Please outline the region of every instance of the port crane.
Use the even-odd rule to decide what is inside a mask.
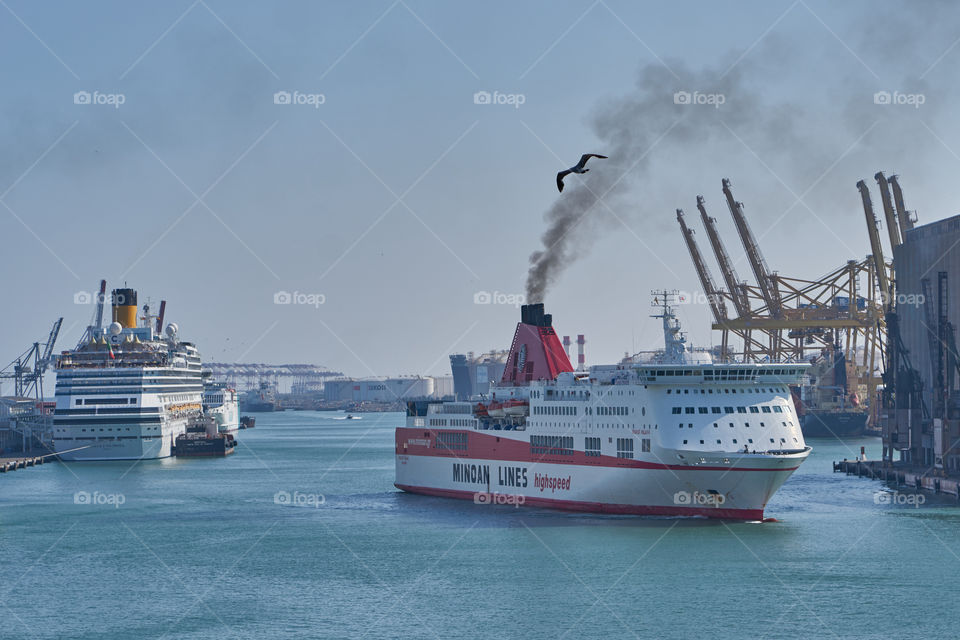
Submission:
[[[45,343],[36,342],[22,354],[0,372],[0,381],[11,378],[14,382],[14,395],[21,398],[33,397],[40,402],[43,398],[43,376],[54,359],[53,352],[55,343],[63,321],[62,317],[54,322]]]
[[[887,314],[894,299],[894,277],[892,263],[884,254],[879,229],[880,224],[873,210],[869,190],[863,181],[858,182],[872,253],[859,260],[851,260],[816,279],[790,277],[770,271],[746,218],[743,204],[734,198],[729,179],[722,179],[722,190],[756,282],[752,284],[739,280],[719,234],[717,220],[708,216],[702,195],[697,197],[697,204],[727,291],[712,286],[717,293],[732,305],[735,317],[718,318],[715,311],[713,329],[722,332],[722,359],[745,361],[804,360],[812,352],[835,352],[837,343],[841,345],[843,358],[855,366],[850,381],[852,389],[862,388],[862,396],[869,398],[870,424],[878,423],[877,389],[884,383],[880,371],[884,366],[887,347]],[[906,209],[898,177],[879,172],[874,176],[879,186],[891,245],[898,246],[915,223],[915,216]],[[691,257],[701,284],[709,295],[703,272],[705,268],[702,255],[697,259],[691,250]],[[691,231],[678,217],[685,242],[690,250]],[[728,340],[728,332],[743,340],[742,349]]]
[[[89,324],[81,337],[77,345],[77,349],[88,343],[93,339],[94,335],[102,329],[104,304],[106,296],[106,280],[100,280],[99,293],[95,301],[96,306],[90,326]]]

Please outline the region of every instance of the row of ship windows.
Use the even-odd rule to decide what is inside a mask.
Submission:
[[[468,448],[468,434],[455,432],[438,432],[434,443],[435,448],[453,450],[461,450],[466,451]]]
[[[158,438],[160,436],[109,436],[103,437],[87,436],[85,437],[79,437],[75,438],[69,437],[58,437],[57,440],[62,441],[71,441],[76,440],[80,441],[103,440],[132,440],[141,439],[145,441],[152,441]]]
[[[589,399],[592,396],[590,391],[577,390],[547,389],[545,400],[555,400],[560,399],[577,400],[581,401]],[[631,396],[635,395],[635,390],[628,390],[625,392],[622,390],[612,391],[614,390],[604,391],[602,390],[597,392],[597,397],[603,397],[613,395],[621,396],[626,395]],[[533,398],[543,398],[543,393],[539,390],[532,390],[529,395]]]
[[[760,406],[738,406],[735,408],[731,406],[726,406],[721,410],[721,406],[704,407],[672,407],[672,414],[676,415],[681,414],[695,414],[693,413],[705,414],[709,413],[718,414],[724,413],[728,414],[739,413],[744,414],[749,412],[754,414],[775,412],[778,413],[783,413],[783,408],[778,405],[770,406],[762,405]]]
[[[532,455],[575,455],[574,438],[570,436],[531,436],[530,445]],[[634,459],[634,438],[616,438],[617,458]],[[589,457],[601,457],[601,437],[586,437],[584,441],[584,454]],[[650,452],[651,448],[650,439],[644,437],[641,441],[641,451]]]
[[[737,389],[724,388],[722,393],[729,394],[734,394],[739,393],[743,394],[750,393],[782,393],[786,390],[782,388],[778,389],[774,388],[759,388]],[[667,394],[675,393],[676,395],[693,393],[694,394],[713,394],[715,390],[711,388],[701,389],[678,389],[674,390],[670,389],[665,390]],[[720,389],[716,389],[716,393],[720,395]]]
[[[75,399],[75,406],[86,405],[93,405],[110,404],[117,405],[136,404],[137,400],[136,398],[89,398],[85,399]]]
[[[116,429],[117,432],[126,431],[128,432],[132,429],[129,427],[122,428],[118,427]],[[99,428],[99,432],[107,431],[111,432],[115,430],[112,428]],[[143,429],[147,430],[151,430],[157,431],[160,427],[145,427]],[[64,433],[68,431],[67,429],[57,429],[57,432]],[[98,430],[94,428],[90,428],[89,431],[92,432],[97,432]],[[80,432],[86,432],[89,430],[86,428],[82,428]]]
[[[473,405],[465,405],[451,404],[447,405],[435,404],[428,407],[428,413],[435,413],[472,414],[473,410]]]
[[[435,418],[431,418],[428,425],[440,427],[451,426],[476,427],[476,420],[472,419],[457,419]]]
[[[533,411],[534,415],[561,415],[574,416],[578,415],[578,408],[575,406],[555,405],[557,406],[534,406]],[[597,407],[584,407],[584,415],[615,416],[626,416],[631,412],[631,408],[625,407],[615,407],[599,406]],[[645,408],[642,408],[642,414],[645,415]]]
[[[755,441],[751,438],[747,438],[747,443],[751,444]],[[784,438],[780,438],[780,443],[785,445],[786,439]],[[738,439],[735,438],[731,440],[733,444],[738,444]],[[793,436],[793,441],[798,444],[800,443],[797,438]],[[775,438],[769,438],[770,443],[775,443]],[[717,439],[715,444],[722,444],[721,439]],[[705,441],[702,439],[698,441],[701,445],[705,444]],[[683,442],[684,445],[688,444],[688,440],[684,439]]]
[[[179,402],[196,401],[196,395],[192,394],[175,394],[173,395],[167,395],[161,396],[161,402]]]
[[[621,429],[626,429],[635,428],[640,426],[632,422],[600,423],[591,423],[581,419],[575,422],[540,422],[529,425],[535,427],[547,427],[591,429],[611,429],[616,428]],[[650,425],[642,425],[647,429]]]
[[[653,370],[647,369],[641,370],[644,374],[665,377],[701,376],[716,377],[722,379],[733,379],[754,377],[758,375],[777,376],[791,376],[800,374],[803,369],[795,368],[762,370],[752,369],[721,369],[699,368],[689,370],[679,369]]]
[[[530,451],[532,455],[571,456],[575,454],[573,436],[550,436],[532,435],[530,439]],[[454,432],[438,432],[435,437],[434,448],[451,450],[464,451],[468,449],[469,434]],[[634,459],[634,438],[616,438],[617,458]],[[601,457],[601,437],[585,437],[584,442],[584,454],[589,457]],[[651,440],[644,437],[641,441],[641,452],[651,452]]]
[[[792,427],[793,425],[792,421],[782,421],[781,424],[785,427],[789,426]],[[743,422],[744,427],[749,428],[751,424],[748,422]],[[684,423],[679,423],[677,428],[684,429]],[[691,423],[687,423],[686,427],[692,429],[694,425]],[[734,428],[735,424],[732,422],[728,423],[730,428]],[[765,423],[761,421],[759,424],[760,427],[766,427]],[[718,423],[713,423],[713,428],[719,428]]]

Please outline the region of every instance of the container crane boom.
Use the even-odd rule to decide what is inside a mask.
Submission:
[[[769,270],[745,217],[742,203],[735,200],[731,191],[729,179],[723,178],[722,183],[723,191],[736,226],[762,295],[771,316],[776,317],[782,316],[782,303],[778,287]]]
[[[677,219],[702,286],[706,294],[716,322],[720,324],[727,320],[727,312],[725,303],[717,288],[695,240],[693,230],[687,227],[682,209],[676,209]]]
[[[864,181],[860,180],[857,185],[861,195],[871,246],[878,285],[881,293],[884,308],[890,308],[892,301],[887,269],[883,255],[882,247],[877,227],[877,219],[873,209],[871,198],[868,188]]]
[[[50,365],[53,354],[54,347],[62,325],[63,319],[61,316],[54,324],[51,330],[42,355],[40,361],[42,368],[41,374]]]
[[[902,239],[906,239],[906,232],[914,228],[914,223],[905,207],[902,190],[897,175],[892,175],[887,179],[892,187],[894,199],[896,206],[901,237]]]
[[[874,175],[879,187],[884,213],[891,246],[891,251],[901,244],[900,229],[891,199],[888,182],[883,173],[879,172]]]
[[[702,221],[706,230],[725,283],[732,299],[735,308],[739,317],[744,318],[749,317],[751,311],[748,298],[742,291],[741,284],[720,237],[716,225],[716,219],[709,216],[705,209],[703,196],[697,195],[697,207],[701,215]]]

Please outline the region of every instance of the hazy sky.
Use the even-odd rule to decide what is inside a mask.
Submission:
[[[520,312],[509,304],[474,304],[476,293],[523,294],[530,253],[541,248],[545,214],[558,199],[554,175],[587,152],[616,154],[585,176],[568,176],[566,197],[580,184],[617,185],[603,203],[585,212],[545,300],[559,334],[586,333],[588,362],[607,362],[660,343],[659,322],[648,318],[651,288],[700,289],[673,213],[684,207],[718,282],[720,277],[696,215],[695,196],[703,193],[743,277],[753,280],[720,191],[721,178],[730,177],[772,269],[797,277],[814,277],[870,252],[856,181],[872,181],[876,170],[900,173],[908,204],[925,223],[957,213],[954,176],[960,171],[960,126],[954,116],[960,63],[960,7],[947,2],[557,2],[378,1],[374,2],[35,2],[4,0],[0,4],[0,133],[0,255],[5,273],[0,358],[4,364],[45,335],[56,316],[65,316],[60,348],[75,344],[94,309],[74,302],[76,292],[93,291],[101,278],[138,289],[142,302],[168,300],[168,316],[209,360],[320,363],[358,376],[448,372],[448,353],[507,347]],[[680,310],[693,343],[710,344],[708,307],[693,304]],[[274,304],[277,292],[299,292],[302,304]],[[711,104],[675,104],[680,90]],[[475,104],[481,90],[497,96],[504,104]],[[877,91],[886,91],[903,104],[875,104]]]

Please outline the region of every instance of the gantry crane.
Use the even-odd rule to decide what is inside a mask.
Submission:
[[[43,377],[53,360],[53,349],[63,321],[61,316],[53,325],[45,343],[36,342],[22,354],[0,372],[0,379],[14,379],[14,395],[20,398],[28,398],[32,397],[38,401],[43,401]]]
[[[888,182],[883,173],[884,172],[877,172],[874,177],[877,182],[880,191],[882,204],[884,211],[887,228],[891,246],[891,251],[901,244],[901,240],[900,229],[891,199]]]
[[[763,298],[771,314],[775,317],[779,317],[782,313],[782,303],[776,281],[773,277],[762,255],[759,245],[753,235],[745,216],[743,209],[743,203],[735,200],[730,188],[731,184],[729,179],[725,178],[721,181],[723,190],[729,208],[739,234],[752,269]]]
[[[694,237],[694,232],[685,224],[683,209],[676,209],[677,218],[701,284],[707,297],[716,323],[722,325],[728,319],[726,305],[722,293],[716,286],[712,276],[705,262]],[[729,333],[726,329],[722,331],[721,351],[722,357],[726,359]]]
[[[709,285],[732,302],[737,315],[714,323],[711,328],[743,338],[743,351],[737,352],[738,345],[725,341],[727,357],[745,361],[804,360],[813,352],[834,353],[837,345],[842,345],[844,360],[854,366],[849,382],[870,402],[870,424],[877,424],[877,391],[883,380],[879,372],[885,362],[886,342],[886,312],[893,293],[892,265],[885,259],[870,195],[865,183],[858,182],[870,237],[872,254],[858,260],[852,260],[816,279],[787,277],[770,271],[745,216],[743,205],[733,197],[729,179],[722,179],[723,192],[756,280],[756,287],[739,280],[717,230],[716,220],[707,215],[702,196],[698,196],[697,204],[727,288],[726,292]],[[880,185],[888,227],[894,227],[897,233],[890,232],[891,244],[898,245],[914,222],[906,210],[896,176],[886,178],[881,171],[874,177]],[[710,292],[703,276],[702,255],[698,258],[690,252],[703,287]],[[678,215],[689,250],[692,232]],[[884,193],[886,184],[892,189],[892,202],[889,191]]]
[[[874,212],[869,191],[864,181],[860,180],[856,185],[860,192],[870,240],[873,260],[882,302],[885,309],[892,303],[892,294],[888,272],[888,268],[884,259],[882,246],[878,230],[878,222]]]
[[[905,240],[907,231],[913,229],[914,225],[914,220],[906,209],[900,184],[898,175],[892,175],[887,179],[893,190],[893,194],[897,212],[901,238]]]

